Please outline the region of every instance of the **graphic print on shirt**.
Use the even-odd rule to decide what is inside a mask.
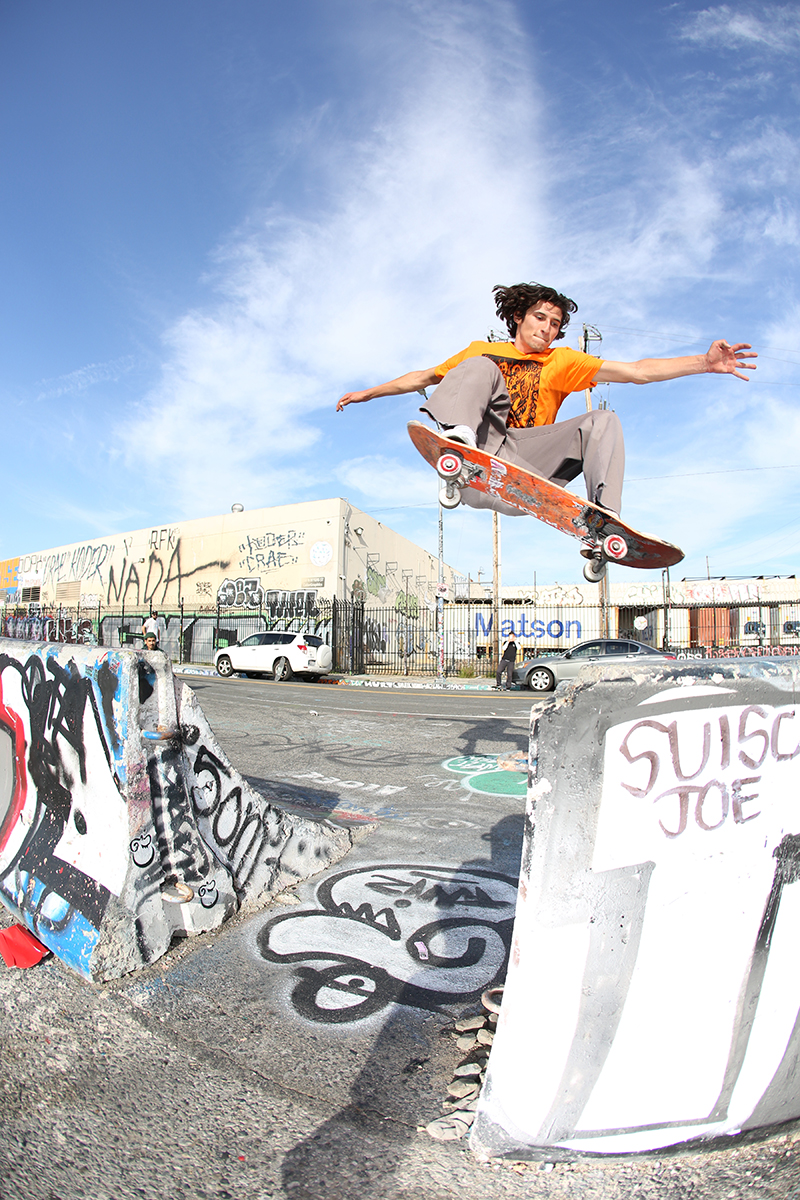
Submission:
[[[539,391],[542,363],[538,361],[529,361],[486,354],[484,356],[497,365],[502,374],[511,402],[511,409],[506,423],[508,427],[525,428],[534,425]]]

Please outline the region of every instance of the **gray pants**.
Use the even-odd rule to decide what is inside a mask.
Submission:
[[[500,689],[502,676],[506,675],[505,690],[511,690],[513,683],[513,674],[515,662],[504,658],[500,660],[496,673],[496,687]]]
[[[583,471],[588,499],[616,512],[620,512],[624,467],[624,443],[621,425],[617,416],[610,411],[596,410],[555,424],[521,429],[505,427],[510,409],[510,400],[502,374],[496,364],[482,356],[464,361],[449,371],[422,410],[441,425],[465,424],[476,432],[478,447],[506,461],[525,468],[565,488]],[[475,507],[499,507],[501,511],[519,516],[519,512],[473,489],[462,491],[462,499]]]

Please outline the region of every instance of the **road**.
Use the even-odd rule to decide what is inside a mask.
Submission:
[[[481,989],[503,976],[521,847],[530,695],[352,689],[322,685],[203,677],[190,680],[225,752],[251,783],[286,809],[365,829],[348,858],[262,911],[241,914],[220,931],[177,945],[161,963],[113,984],[90,987],[50,959],[33,970],[0,973],[4,1072],[1,1200],[162,1200],[354,1200],[444,1200],[453,1197],[596,1197],[601,1200],[800,1196],[793,1130],[761,1143],[677,1158],[492,1167],[476,1164],[463,1142],[435,1143],[423,1130],[438,1115],[459,1056],[451,1035],[453,1017],[476,1010]]]

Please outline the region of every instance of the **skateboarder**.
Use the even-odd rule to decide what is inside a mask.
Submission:
[[[464,350],[435,367],[410,372],[372,388],[345,393],[337,402],[337,410],[379,397],[406,394],[440,384],[421,410],[434,419],[448,438],[478,448],[566,487],[580,472],[584,474],[588,499],[614,513],[620,513],[624,463],[624,444],[620,422],[615,413],[599,409],[555,424],[557,413],[567,395],[603,383],[648,383],[707,373],[726,373],[748,380],[742,370],[757,368],[742,360],[757,357],[748,344],[715,340],[706,354],[662,359],[643,359],[632,363],[606,361],[567,347],[552,347],[552,343],[563,338],[571,314],[578,310],[575,302],[554,289],[535,282],[493,288],[497,314],[507,325],[510,342],[473,342]],[[474,489],[464,488],[461,500],[475,507],[491,507],[513,516],[520,511]]]

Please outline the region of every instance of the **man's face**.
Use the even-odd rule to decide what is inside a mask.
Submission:
[[[552,303],[541,301],[530,307],[518,324],[516,335],[514,341],[515,346],[524,353],[537,352],[547,349],[560,331],[563,315],[560,308]]]

